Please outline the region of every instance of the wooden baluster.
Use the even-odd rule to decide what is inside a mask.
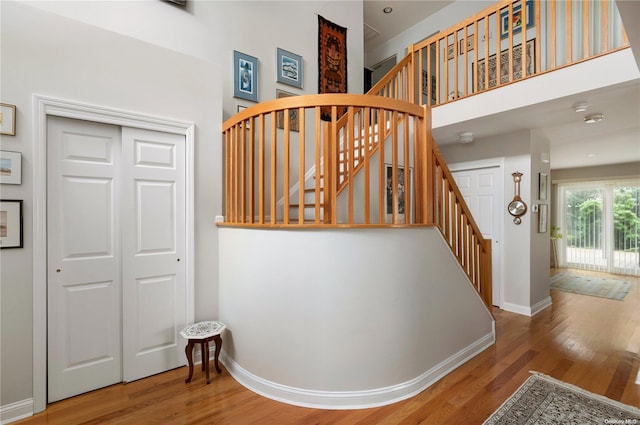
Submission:
[[[354,171],[355,167],[356,144],[354,132],[355,124],[354,106],[349,106],[348,111],[348,130],[346,135],[347,137],[343,139],[345,144],[347,145],[348,161],[348,166],[347,170],[348,174],[348,223],[353,225],[354,211],[354,181],[355,175]]]
[[[259,114],[259,125],[258,129],[259,133],[259,155],[258,159],[259,163],[258,187],[259,194],[258,199],[259,204],[258,219],[260,224],[265,224],[265,200],[266,196],[265,167],[265,118],[264,114]]]
[[[385,136],[384,128],[385,124],[384,120],[385,112],[379,108],[376,110],[378,124],[377,125],[378,151],[378,173],[379,177],[378,192],[378,208],[379,224],[384,224],[386,221],[386,206],[385,202],[386,184],[385,165],[384,167],[385,155],[385,141],[384,134]]]
[[[370,117],[371,111],[369,107],[365,107],[364,110],[364,143],[366,147],[363,160],[364,160],[364,213],[364,224],[370,224],[370,158],[373,145],[371,130],[371,122]]]
[[[555,68],[556,64],[556,4],[556,0],[549,0],[548,6],[549,8],[549,13],[550,41],[548,45],[550,52],[550,67],[551,69]],[[570,26],[567,26],[567,31],[570,31]],[[571,3],[570,1],[566,3]]]
[[[601,0],[600,3],[602,12],[601,31],[602,36],[601,53],[605,53],[609,50],[608,45],[608,31],[609,25],[608,27],[609,19],[608,10],[609,4],[608,0]]]
[[[299,166],[298,173],[299,177],[298,190],[298,201],[299,205],[298,212],[298,223],[302,225],[304,222],[305,200],[305,174],[306,170],[305,157],[306,140],[305,138],[306,132],[305,117],[306,109],[301,107],[298,109],[299,137]]]
[[[245,123],[248,127],[244,130],[249,132],[250,139],[249,168],[249,222],[253,224],[255,221],[255,147],[254,118],[250,117]]]
[[[589,45],[590,41],[589,26],[589,0],[583,0],[583,42],[583,54],[582,58],[589,58]]]
[[[231,143],[230,141],[231,137],[231,130],[229,129],[224,132],[224,178],[224,216],[225,222],[230,222],[230,172],[229,174],[230,166],[230,159],[229,150]]]
[[[315,223],[320,224],[320,197],[321,189],[320,185],[321,175],[321,164],[320,160],[321,156],[321,147],[322,143],[321,134],[322,125],[321,114],[321,108],[316,106],[315,111],[315,182]],[[323,186],[322,190],[324,194],[323,200],[327,200],[326,191],[326,187]],[[325,128],[325,135],[327,131]]]
[[[239,166],[240,174],[240,195],[241,203],[240,208],[241,218],[240,222],[244,224],[247,220],[246,212],[247,204],[246,175],[246,171],[247,162],[246,153],[247,133],[244,125],[241,127],[237,127],[241,130],[240,145],[240,168]]]
[[[336,168],[336,156],[329,154],[330,162],[330,172],[325,178],[329,181],[325,181],[330,190],[331,210],[330,216],[332,225],[337,222],[337,185],[333,180],[335,174],[331,174]],[[337,152],[336,128],[337,118],[337,106],[331,106],[331,128],[329,136],[329,152]]]
[[[572,2],[568,1],[565,5],[565,17],[566,39],[566,64],[572,63],[572,32],[573,25],[572,12]],[[554,25],[551,26],[553,32],[555,32],[555,19],[553,22]],[[554,49],[555,51],[555,44]]]
[[[411,180],[411,171],[412,169],[410,159],[410,149],[409,116],[405,114],[403,123],[404,125],[403,145],[404,159],[404,189],[403,193],[404,203],[404,224],[412,224],[411,215],[412,217],[412,204],[411,199],[413,195]],[[415,132],[413,137],[416,137]]]
[[[272,110],[270,122],[271,128],[271,169],[270,178],[271,176],[270,185],[270,222],[272,225],[276,224],[277,216],[277,206],[276,202],[277,198],[277,149],[276,112]]]
[[[282,111],[283,115],[283,189],[283,222],[285,225],[289,224],[289,212],[290,206],[289,195],[290,186],[289,182],[290,174],[290,109],[287,108]]]

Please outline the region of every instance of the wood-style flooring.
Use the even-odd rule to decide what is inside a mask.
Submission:
[[[350,425],[393,424],[480,424],[530,376],[529,371],[538,371],[594,392],[636,407],[640,406],[640,385],[635,384],[640,361],[640,278],[622,277],[633,282],[633,288],[623,301],[552,291],[553,305],[531,318],[495,309],[497,336],[496,344],[446,376],[425,391],[410,399],[384,407],[349,411],[312,409],[292,406],[262,397],[242,387],[223,369],[222,375],[213,374],[210,385],[206,385],[200,368],[195,369],[193,382],[186,384],[187,367],[181,368],[135,382],[113,386],[49,405],[46,411],[16,424],[234,424],[346,424]]]

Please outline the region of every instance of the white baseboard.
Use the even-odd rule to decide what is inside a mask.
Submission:
[[[548,296],[531,307],[531,316],[534,316],[552,304],[552,300],[550,296]]]
[[[357,391],[327,391],[309,390],[282,385],[262,378],[251,373],[242,367],[229,357],[223,349],[220,359],[229,373],[241,384],[252,391],[265,397],[278,401],[293,405],[312,408],[333,409],[339,410],[360,409],[388,405],[414,396],[421,392],[455,369],[495,343],[495,330],[470,345],[419,376],[403,383],[387,387],[369,390]]]
[[[34,411],[34,407],[33,398],[28,399],[6,405],[0,407],[0,424],[4,425],[12,422],[32,416]]]
[[[505,302],[502,304],[501,308],[504,310],[515,313],[531,317],[535,315],[553,303],[550,296],[531,306],[526,306]]]

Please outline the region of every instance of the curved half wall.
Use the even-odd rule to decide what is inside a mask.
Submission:
[[[436,228],[418,228],[286,230],[219,228],[220,258],[219,319],[227,325],[223,347],[222,361],[235,379],[248,388],[267,397],[299,406],[338,409],[364,408],[389,404],[415,395],[455,368],[494,343],[495,336],[493,319],[461,269]]]

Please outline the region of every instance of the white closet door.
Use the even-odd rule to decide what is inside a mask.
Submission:
[[[451,172],[484,238],[492,239],[492,305],[500,306],[501,295],[500,272],[500,254],[499,245],[500,223],[502,217],[500,203],[500,171],[499,167],[487,167],[489,168],[468,169]]]
[[[121,229],[118,198],[118,166],[120,143],[120,127],[74,120],[50,117],[48,121],[48,216],[47,220],[48,262],[48,401],[52,402],[81,393],[120,382],[122,378],[121,357],[121,263],[120,240]]]
[[[138,129],[123,128],[123,185],[122,192],[123,216],[123,333],[124,381],[130,381],[181,366],[185,363],[184,343],[178,332],[186,325],[185,287],[186,264],[185,225],[185,136],[176,135]]]

